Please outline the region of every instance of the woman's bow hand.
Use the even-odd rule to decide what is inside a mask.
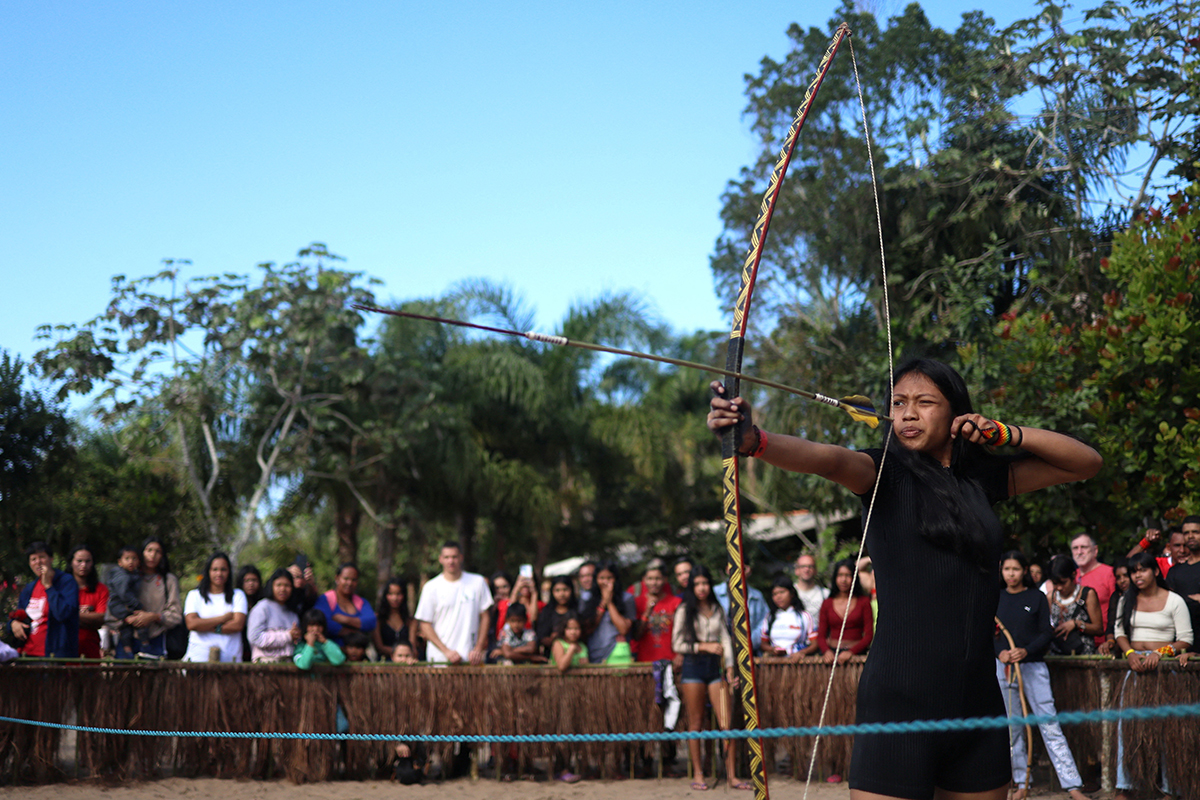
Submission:
[[[710,411],[707,417],[707,426],[714,434],[721,436],[729,426],[741,424],[741,439],[745,438],[746,434],[752,427],[752,411],[750,403],[742,397],[737,397],[732,400],[725,398],[725,386],[719,381],[713,381],[710,385],[714,395],[710,402]],[[741,451],[744,443],[739,440],[737,449]]]
[[[995,422],[979,414],[972,413],[958,416],[951,422],[951,438],[961,437],[968,441],[976,444],[985,445],[989,443],[990,439],[984,435],[996,430]]]

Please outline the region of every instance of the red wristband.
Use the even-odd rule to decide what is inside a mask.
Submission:
[[[1139,546],[1144,550],[1142,551],[1147,551],[1150,549],[1151,545],[1150,541],[1146,537],[1142,537],[1144,538],[1139,542]]]
[[[748,455],[755,458],[760,457],[762,453],[766,450],[768,442],[768,435],[766,431],[758,430],[759,437],[757,445],[755,449],[751,451]]]

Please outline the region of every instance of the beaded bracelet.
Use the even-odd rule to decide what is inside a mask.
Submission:
[[[1020,448],[1023,443],[1023,429],[1016,425],[1011,426],[997,420],[989,420],[995,427],[986,431],[981,432],[990,447],[998,447],[1009,445]],[[1019,436],[1014,444],[1013,440],[1013,432],[1014,428]]]

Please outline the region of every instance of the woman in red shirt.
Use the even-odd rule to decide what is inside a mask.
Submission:
[[[101,655],[99,630],[103,624],[109,596],[108,588],[98,580],[91,548],[85,544],[78,544],[71,550],[69,558],[72,573],[79,587],[79,653],[81,657],[99,659]]]
[[[855,563],[854,559],[845,559],[835,563],[833,571],[833,591],[821,606],[818,623],[817,642],[825,663],[831,664],[836,657],[842,665],[853,655],[863,654],[869,648],[873,637],[873,620],[870,601],[861,585],[854,581]],[[840,641],[835,641],[842,630],[843,617],[845,621],[845,629]]]

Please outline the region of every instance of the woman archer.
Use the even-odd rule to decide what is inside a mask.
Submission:
[[[1103,462],[1097,451],[1073,438],[1047,430],[1005,425],[974,413],[965,381],[949,365],[930,359],[909,361],[896,372],[890,407],[892,431],[886,455],[882,449],[859,451],[763,431],[753,425],[750,405],[742,398],[727,399],[717,381],[707,424],[717,434],[736,424],[740,428],[739,453],[794,472],[816,474],[850,489],[868,506],[879,482],[865,538],[874,565],[881,620],[858,689],[858,723],[1005,715],[1005,708],[994,673],[993,620],[999,596],[999,560],[1004,535],[991,505],[1011,496],[1095,476]],[[1011,779],[1007,730],[858,735],[854,741],[849,784],[852,800],[907,799],[1005,800]],[[992,453],[992,446],[1010,445],[1018,454],[1007,457]]]

